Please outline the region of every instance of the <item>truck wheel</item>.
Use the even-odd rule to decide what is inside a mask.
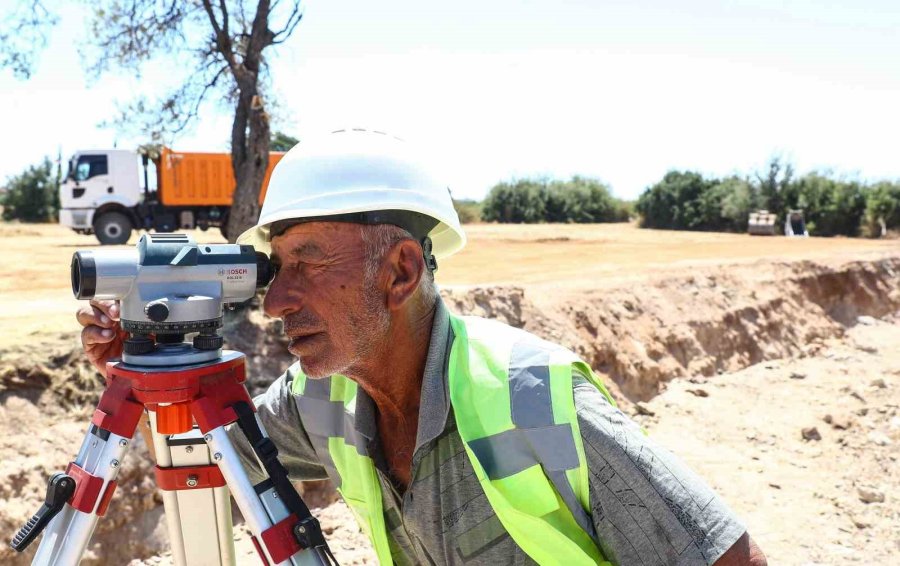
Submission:
[[[116,245],[125,244],[131,236],[132,230],[132,224],[129,218],[125,214],[118,212],[108,212],[101,215],[94,223],[94,231],[99,241],[104,245]]]

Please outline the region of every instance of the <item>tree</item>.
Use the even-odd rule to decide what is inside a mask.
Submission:
[[[882,181],[866,189],[866,208],[864,226],[865,235],[872,237],[879,237],[885,235],[888,229],[900,228],[900,184],[886,181]]]
[[[595,223],[628,221],[632,204],[612,197],[609,188],[599,180],[575,176],[567,181],[549,181],[545,179],[522,179],[511,183],[503,182],[494,186],[482,204],[481,213],[482,220],[510,223],[536,223],[543,222],[566,223]]]
[[[503,182],[496,185],[491,189],[483,204],[482,211],[482,219],[486,221],[495,221],[503,223],[535,223],[545,221],[546,215],[546,181],[518,180],[511,183]]]
[[[56,221],[59,207],[58,200],[58,181],[55,177],[52,163],[47,157],[40,164],[29,167],[22,173],[7,180],[7,192],[0,196],[0,204],[3,208],[2,216],[4,220],[18,220],[26,222],[51,222]]]
[[[259,212],[258,197],[268,164],[270,145],[270,126],[263,95],[267,85],[268,69],[263,53],[268,48],[282,43],[292,34],[302,17],[299,0],[279,6],[279,0],[193,0],[102,0],[93,3],[88,71],[97,76],[114,67],[134,71],[139,76],[143,65],[161,56],[172,57],[184,74],[178,87],[155,102],[140,96],[124,108],[112,123],[120,128],[149,133],[155,143],[182,131],[196,118],[203,103],[211,98],[232,103],[234,110],[231,140],[232,165],[236,186],[226,232],[231,240],[256,222]],[[57,20],[40,0],[21,1],[0,33],[0,39],[19,36],[39,38],[29,43],[5,41],[0,44],[0,64],[10,68],[19,76],[28,77],[33,67],[35,55],[44,45],[47,32]]]
[[[453,199],[453,204],[458,216],[460,223],[467,224],[477,222],[480,220],[481,214],[481,203],[468,199]]]
[[[712,229],[708,226],[711,206],[701,201],[701,196],[716,182],[705,180],[700,173],[688,171],[669,171],[661,181],[643,192],[637,201],[636,209],[641,216],[641,226],[648,228],[691,230]]]
[[[37,54],[46,46],[49,28],[58,23],[59,18],[50,12],[40,0],[20,1],[14,6],[6,18],[6,24],[0,31],[0,68],[9,68],[15,76],[21,79],[29,79],[34,67]]]
[[[796,181],[797,207],[804,209],[806,219],[810,234],[825,236],[841,235],[852,236],[858,235],[861,223],[866,207],[866,200],[859,182],[838,180],[816,172],[805,175]]]
[[[794,198],[791,193],[794,170],[792,163],[785,163],[780,156],[773,156],[770,161],[765,175],[756,173],[757,189],[759,193],[762,207],[776,214],[779,222],[784,220],[786,204]]]
[[[745,178],[734,176],[722,180],[714,189],[723,194],[721,201],[721,218],[726,222],[726,229],[738,232],[747,232],[750,213],[760,208],[760,197],[757,189]]]
[[[552,183],[548,190],[560,192],[563,205],[562,216],[557,220],[553,219],[549,221],[584,223],[612,222],[622,220],[620,209],[611,195],[608,187],[598,180],[575,176],[566,183]]]
[[[279,131],[275,131],[272,135],[270,143],[270,150],[273,151],[284,152],[288,151],[297,144],[299,143],[299,140],[289,135]]]

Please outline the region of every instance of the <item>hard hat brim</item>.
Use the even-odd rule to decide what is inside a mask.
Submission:
[[[409,203],[409,190],[397,190],[399,198],[393,202],[385,198],[385,192],[391,192],[391,189],[371,189],[366,191],[374,202],[380,202],[379,210],[404,210],[428,215],[436,218],[439,222],[428,234],[432,241],[434,256],[439,259],[450,256],[464,247],[466,242],[465,232],[455,227],[454,219],[442,218],[435,215],[435,207],[424,204]],[[330,208],[315,206],[315,202],[296,202],[288,203],[260,220],[258,225],[247,230],[238,237],[237,242],[244,245],[251,245],[258,251],[271,255],[270,226],[276,221],[307,218],[321,218],[321,221],[327,221],[327,217],[350,213],[371,211],[372,207],[355,207],[337,210]],[[317,199],[301,199],[309,201],[314,201]],[[422,199],[424,195],[415,195]]]

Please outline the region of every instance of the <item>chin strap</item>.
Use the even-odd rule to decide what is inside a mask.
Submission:
[[[432,272],[437,271],[438,266],[437,261],[432,252],[432,242],[429,236],[425,236],[421,241],[425,263],[427,268]]]

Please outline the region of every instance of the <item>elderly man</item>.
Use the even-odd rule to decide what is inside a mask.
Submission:
[[[277,271],[264,300],[265,313],[283,320],[291,352],[299,359],[255,401],[259,416],[277,446],[292,480],[331,479],[355,514],[382,563],[415,564],[766,564],[763,556],[737,518],[703,482],[620,412],[590,368],[568,350],[497,322],[450,314],[442,303],[433,278],[436,262],[460,249],[466,243],[446,187],[434,182],[402,142],[378,132],[340,131],[319,142],[301,144],[287,154],[273,172],[259,224],[239,239],[270,253]],[[96,303],[79,313],[86,352],[99,369],[121,350],[114,304]],[[265,479],[243,436],[233,436],[254,481]]]

